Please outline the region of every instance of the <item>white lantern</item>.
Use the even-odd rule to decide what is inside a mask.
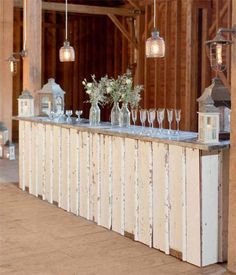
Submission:
[[[5,126],[3,122],[0,122],[0,145],[5,145],[8,140],[8,130],[6,126]]]
[[[32,95],[31,95],[29,91],[26,90],[25,89],[19,97],[18,100],[18,116],[21,117],[30,117],[34,116],[34,99]]]
[[[199,112],[198,114],[199,116],[198,125],[198,135],[199,133],[198,139],[200,142],[209,143],[214,143],[219,142],[219,113],[203,113]]]
[[[5,159],[14,160],[15,160],[15,145],[11,143],[6,143],[8,144],[4,145],[3,152],[3,156]]]
[[[0,145],[0,159],[4,158],[3,157],[3,149],[4,145]]]
[[[52,110],[55,113],[59,114],[64,111],[64,96],[65,92],[61,89],[60,85],[58,85],[52,77],[48,81],[39,92],[40,113],[41,116],[49,115]]]

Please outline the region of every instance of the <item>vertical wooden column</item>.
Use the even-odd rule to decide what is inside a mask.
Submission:
[[[24,20],[24,31],[26,28],[26,43],[27,55],[23,61],[23,89],[28,89],[32,94],[35,98],[36,102],[36,113],[38,108],[36,95],[36,91],[41,88],[41,54],[42,34],[41,36],[42,28],[42,0],[26,0],[26,20]]]
[[[9,58],[13,51],[13,0],[7,0],[9,1],[0,0],[0,121],[5,123],[9,130],[9,139],[11,139],[12,120],[11,115],[12,117],[12,76],[10,71],[9,64],[6,60]]]
[[[232,44],[231,67],[231,107],[231,126],[230,141],[231,145],[230,152],[230,170],[229,193],[229,225],[228,246],[228,269],[232,272],[236,272],[236,238],[235,240],[236,232],[236,174],[236,81],[235,77],[236,69],[236,44],[234,43]],[[236,24],[236,1],[232,1],[232,25]],[[234,41],[235,43],[235,39],[233,37]]]

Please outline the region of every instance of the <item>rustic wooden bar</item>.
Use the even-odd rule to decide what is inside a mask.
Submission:
[[[151,247],[155,248],[198,266],[204,266],[225,260],[226,251],[227,225],[228,181],[229,141],[212,144],[202,144],[194,139],[187,139],[188,134],[184,140],[168,139],[140,135],[128,130],[111,128],[108,124],[104,124],[99,127],[91,127],[87,124],[72,125],[55,123],[47,119],[31,118],[13,118],[19,120],[19,160],[20,178],[19,185],[22,190],[29,190],[29,193],[49,202],[58,204],[60,208],[95,222],[100,225],[141,242]]]

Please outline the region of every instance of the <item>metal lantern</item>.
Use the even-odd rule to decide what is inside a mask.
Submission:
[[[227,65],[226,58],[226,53],[227,47],[231,45],[233,43],[232,41],[225,38],[222,34],[223,33],[229,33],[233,35],[235,38],[236,34],[236,25],[231,28],[222,28],[218,29],[217,33],[214,39],[212,40],[206,41],[206,44],[209,48],[210,54],[209,54],[211,66],[215,71],[224,71],[226,68],[226,63]]]
[[[211,85],[205,89],[201,97],[196,100],[199,102],[199,116],[198,125],[199,141],[203,142],[210,143],[218,142],[221,135],[223,139],[230,138],[228,134],[226,135],[225,131],[228,127],[225,123],[224,115],[231,106],[231,101],[229,92],[227,88],[223,84],[219,78],[214,78]]]
[[[59,114],[64,111],[64,96],[65,92],[61,89],[60,85],[57,84],[53,78],[48,79],[48,83],[43,86],[42,90],[39,91],[40,114],[42,116],[49,115],[52,110],[55,113]]]
[[[21,117],[30,117],[34,116],[34,99],[32,95],[31,95],[29,91],[26,90],[25,89],[19,97],[18,100],[18,116]]]
[[[165,43],[162,37],[159,36],[159,32],[155,30],[152,32],[152,36],[146,40],[146,57],[149,58],[160,58],[165,56]]]
[[[5,126],[3,122],[0,122],[0,145],[5,145],[8,140],[8,130],[6,126]]]
[[[5,159],[14,160],[15,160],[15,145],[9,142],[5,145],[4,144],[3,151],[3,156]]]

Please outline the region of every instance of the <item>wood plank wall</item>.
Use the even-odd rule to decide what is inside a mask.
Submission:
[[[84,117],[88,117],[89,104],[85,103],[87,99],[81,83],[84,78],[89,78],[93,72],[98,78],[104,75],[115,76],[125,72],[128,65],[133,65],[134,77],[136,84],[144,84],[145,89],[141,106],[147,108],[155,107],[180,108],[182,112],[181,129],[197,131],[197,114],[198,108],[196,100],[202,93],[205,87],[209,86],[216,73],[211,71],[205,48],[205,41],[214,37],[218,27],[231,27],[231,18],[232,0],[157,0],[157,27],[166,43],[166,57],[162,59],[146,59],[144,53],[145,40],[150,37],[153,26],[153,1],[149,0],[143,1],[139,0],[139,4],[145,15],[138,16],[135,22],[138,47],[137,52],[115,26],[107,16],[97,16],[69,14],[69,39],[76,52],[76,62],[68,64],[59,63],[58,52],[64,40],[64,13],[43,12],[42,63],[42,84],[47,82],[48,77],[54,77],[66,92],[66,109],[84,109]],[[15,8],[14,17],[14,50],[19,51],[22,47],[22,14],[20,9]],[[22,73],[21,69],[14,79],[13,114],[17,114],[17,98],[22,89],[21,83]],[[226,84],[230,82],[230,49],[227,55],[227,71],[219,75]],[[125,28],[131,33],[133,32],[132,23],[128,18],[118,18]],[[109,120],[110,107],[108,105],[102,112],[102,120]],[[17,126],[14,122],[13,129],[13,138],[17,137]]]
[[[182,111],[181,129],[188,130],[197,131],[197,116],[198,106],[196,100],[202,93],[205,88],[210,85],[212,77],[216,76],[215,72],[211,72],[209,60],[206,53],[205,44],[206,40],[213,39],[219,27],[227,27],[231,26],[231,10],[232,0],[171,0],[167,1],[157,0],[157,28],[164,39],[166,43],[166,56],[162,59],[149,59],[145,58],[143,73],[143,78],[139,78],[136,82],[143,82],[145,86],[144,98],[142,104],[146,108],[154,107],[175,108],[180,108]],[[143,46],[146,39],[151,36],[151,31],[153,27],[153,1],[143,1],[143,7],[145,11],[145,31],[143,34]],[[228,70],[219,76],[230,83],[230,50],[227,55],[228,60],[227,64]]]

